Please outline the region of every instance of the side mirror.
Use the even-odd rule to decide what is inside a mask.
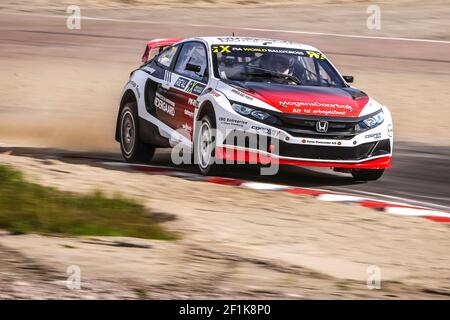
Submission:
[[[353,83],[354,79],[354,77],[352,76],[343,76],[344,80],[348,83]]]
[[[195,72],[195,73],[199,73],[201,71],[201,67],[202,66],[198,65],[187,63],[185,69],[185,70]]]

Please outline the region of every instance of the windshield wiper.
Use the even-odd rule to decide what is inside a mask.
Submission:
[[[298,78],[292,75],[282,73],[271,70],[258,67],[254,66],[247,66],[255,70],[258,70],[262,72],[241,72],[241,75],[260,76],[272,76],[274,77],[288,79],[295,83],[299,85],[303,84],[302,83]]]

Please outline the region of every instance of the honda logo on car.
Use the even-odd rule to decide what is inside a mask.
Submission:
[[[326,133],[328,130],[329,125],[328,121],[317,121],[316,124],[316,131],[319,132]]]

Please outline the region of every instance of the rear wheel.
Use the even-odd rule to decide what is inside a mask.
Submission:
[[[384,171],[384,169],[352,169],[350,172],[355,180],[360,181],[371,181],[378,180],[383,175]]]
[[[151,161],[155,151],[155,147],[142,142],[139,135],[139,121],[137,111],[137,104],[133,102],[134,103],[127,103],[122,110],[120,117],[120,144],[123,157],[128,162],[146,163]]]

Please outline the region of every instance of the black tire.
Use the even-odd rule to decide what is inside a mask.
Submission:
[[[147,163],[151,161],[155,151],[155,147],[144,143],[141,141],[139,133],[139,120],[137,112],[137,106],[136,102],[126,103],[121,112],[119,123],[119,140],[123,157],[127,162],[140,163]]]
[[[358,181],[374,181],[380,179],[384,172],[384,169],[353,169],[350,171],[354,179]]]
[[[217,174],[220,166],[216,163],[215,152],[216,141],[213,132],[216,129],[215,118],[213,114],[205,114],[201,119],[199,128],[197,128],[195,133],[193,154],[194,158],[194,163],[196,163],[198,167],[200,172],[204,175],[210,175]],[[206,145],[205,147],[204,143],[206,143],[204,133],[205,127],[207,127],[210,132],[209,150],[205,150]],[[206,158],[209,153],[209,160]]]

